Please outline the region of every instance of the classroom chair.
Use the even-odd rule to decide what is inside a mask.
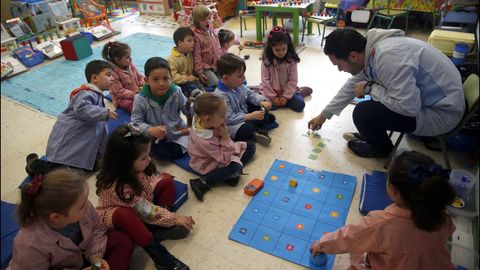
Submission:
[[[302,22],[303,24],[302,37],[301,41],[303,42],[306,28],[308,23],[317,24],[319,37],[321,35],[321,46],[323,46],[323,42],[325,38],[325,31],[327,24],[333,24],[337,27],[337,23],[340,12],[341,12],[339,8],[340,0],[328,0],[328,3],[324,2],[321,2],[321,6],[320,10],[324,10],[326,8],[330,8],[337,9],[335,16],[330,17],[324,16],[313,15],[306,13],[302,14]],[[323,26],[323,33],[321,34],[320,27],[321,23]]]
[[[465,113],[463,117],[456,127],[450,131],[446,133],[438,135],[433,137],[438,143],[442,152],[448,169],[451,169],[451,165],[450,160],[448,155],[447,144],[448,139],[449,139],[460,133],[461,130],[465,124],[472,118],[475,113],[479,108],[479,76],[475,74],[471,74],[465,81],[463,84],[464,95],[465,97],[466,109]],[[386,168],[394,156],[395,152],[403,137],[405,133],[401,133],[397,140],[384,166]],[[393,133],[391,130],[389,136],[391,137]]]
[[[82,18],[81,23],[90,27],[94,24],[92,23],[95,22],[96,26],[101,25],[101,21],[105,20],[109,26],[110,25],[107,14],[105,6],[98,4],[92,0],[75,0],[73,4],[76,12],[81,14]]]
[[[376,18],[384,19],[390,22],[389,23],[386,29],[390,29],[395,19],[403,17],[405,18],[405,33],[407,33],[408,27],[408,18],[409,12],[402,7],[394,8],[395,5],[398,5],[396,1],[388,0],[372,0],[368,5],[369,9],[373,10],[373,15],[367,28],[367,30],[371,28],[373,23]]]

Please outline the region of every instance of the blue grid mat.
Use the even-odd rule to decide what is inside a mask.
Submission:
[[[78,61],[71,61],[63,60],[55,61],[46,65],[11,78],[1,82],[1,94],[33,108],[37,109],[53,116],[59,115],[63,110],[67,108],[70,92],[81,85],[86,82],[84,70],[87,63],[96,59],[102,59],[101,55],[102,45],[93,48],[93,55]],[[132,49],[132,61],[143,75],[144,65],[147,59],[154,56],[166,57],[170,54],[171,49],[174,45],[172,38],[145,33],[136,33],[117,40],[128,44]]]
[[[332,232],[344,225],[354,193],[357,181],[354,176],[324,171],[318,171],[299,165],[276,159],[273,163],[264,180],[264,187],[252,199],[229,234],[230,239],[254,248],[310,268],[310,254],[309,249],[313,242],[318,239],[326,232]],[[328,260],[325,266],[317,269],[332,269],[335,257],[334,255],[328,255]],[[295,188],[288,186],[291,179],[296,180],[298,184]]]

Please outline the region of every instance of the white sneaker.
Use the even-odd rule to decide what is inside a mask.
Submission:
[[[360,133],[356,132],[345,132],[344,134],[343,132],[343,137],[346,141],[350,141],[355,139],[359,140],[363,140],[362,135],[361,137]]]

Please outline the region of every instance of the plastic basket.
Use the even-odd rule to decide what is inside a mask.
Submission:
[[[41,51],[25,46],[14,50],[13,53],[14,57],[16,58],[26,66],[28,67],[32,67],[41,63],[44,61],[44,55]]]

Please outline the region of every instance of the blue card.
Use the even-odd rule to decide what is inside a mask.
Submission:
[[[283,183],[284,183],[286,178],[287,178],[287,175],[276,171],[270,170],[267,175],[264,179],[264,185],[267,186],[274,186],[279,188],[282,187]]]
[[[348,190],[336,188],[331,187],[333,188],[330,188],[329,193],[328,192],[326,203],[333,205],[342,207],[348,211],[349,208],[351,203],[353,194]]]
[[[306,185],[306,186],[303,191],[303,195],[321,202],[324,202],[327,198],[330,187],[311,181]]]
[[[261,222],[261,224],[268,227],[280,232],[283,232],[287,222],[289,219],[291,215],[292,214],[284,210],[279,209],[275,207],[270,207]]]
[[[345,224],[346,217],[348,212],[349,211],[345,209],[340,207],[331,205],[327,203],[325,203],[322,209],[321,213],[319,217],[319,220],[323,221],[324,223],[339,227]]]
[[[356,182],[356,178],[352,176],[343,174],[336,174],[332,185],[333,187],[345,189],[349,190],[353,192],[355,190]]]
[[[247,207],[242,214],[240,218],[242,218],[255,223],[258,224],[260,223],[266,213],[269,206],[259,201],[254,201],[252,200],[250,204]]]
[[[268,205],[272,202],[276,195],[279,190],[280,189],[270,186],[265,186],[253,197],[253,201],[259,201],[264,203]]]
[[[292,214],[289,219],[284,230],[285,233],[291,236],[293,236],[304,240],[307,241],[309,240],[313,231],[316,221],[312,219],[301,216],[300,215]]]
[[[263,251],[269,253],[273,252],[274,249],[281,236],[281,233],[270,228],[266,227],[260,225],[257,229],[256,233],[254,234],[253,238],[250,243],[252,247]]]
[[[336,231],[339,227],[331,225],[325,223],[321,220],[318,220],[314,227],[311,238],[312,241],[317,240],[319,240],[324,234],[329,233]]]
[[[240,218],[235,225],[229,235],[229,239],[239,242],[248,246],[254,234],[255,233],[258,226],[258,225],[247,220],[245,220]]]
[[[285,234],[283,234],[277,244],[273,252],[273,254],[277,256],[288,260],[295,263],[299,264],[308,245],[308,242]]]
[[[272,170],[286,174],[288,174],[289,173],[291,168],[292,168],[292,164],[288,162],[276,159],[272,165],[271,170]]]
[[[310,180],[315,183],[322,184],[327,186],[331,186],[332,185],[335,173],[330,172],[326,171],[321,171],[310,176]]]
[[[296,214],[309,218],[313,220],[317,220],[321,212],[324,203],[305,196],[302,196],[298,201],[296,205],[294,210],[294,214]]]
[[[300,197],[300,195],[283,190],[279,190],[276,195],[274,201],[273,199],[272,205],[286,211],[291,213],[294,209],[296,204]]]

